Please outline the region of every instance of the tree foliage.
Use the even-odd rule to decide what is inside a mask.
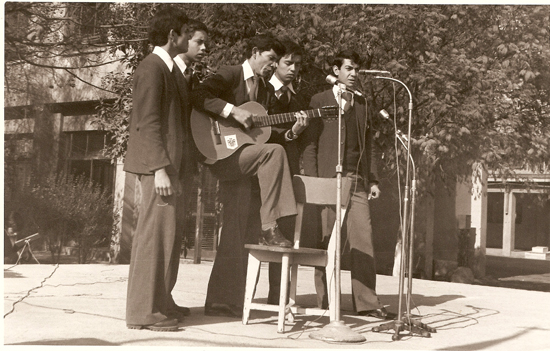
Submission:
[[[79,263],[87,263],[91,257],[93,247],[105,247],[109,244],[112,222],[112,200],[111,195],[89,180],[83,177],[74,177],[63,174],[47,176],[43,181],[36,184],[31,188],[26,188],[22,191],[19,201],[19,208],[31,222],[37,224],[37,230],[47,238],[47,243],[54,262],[58,262],[62,247],[67,245],[70,241],[74,242],[79,254]]]
[[[311,4],[285,4],[187,3],[175,5],[185,10],[189,16],[202,20],[208,26],[211,38],[207,63],[214,70],[222,65],[241,63],[245,41],[259,32],[269,32],[295,40],[305,48],[306,56],[299,89],[310,95],[327,87],[324,82],[332,55],[343,48],[351,48],[362,54],[364,68],[388,70],[412,91],[413,112],[411,137],[414,157],[417,162],[421,180],[429,183],[436,177],[449,181],[471,175],[474,162],[483,162],[487,168],[507,176],[519,167],[541,172],[550,158],[549,88],[550,82],[550,6],[544,6]],[[114,131],[118,149],[112,150],[112,157],[124,155],[127,118],[131,109],[131,83],[133,70],[150,49],[146,40],[147,21],[157,8],[164,5],[156,3],[104,3],[99,7],[103,12],[98,42],[90,47],[116,53],[129,70],[125,73],[108,75],[104,78],[105,86],[117,96],[114,103],[104,104],[98,117],[106,129]],[[362,82],[373,112],[386,108],[395,119],[395,127],[406,132],[408,127],[408,95],[400,85],[365,75]],[[396,170],[393,124],[374,117],[377,144],[384,156],[384,167],[389,178]],[[14,33],[6,29],[6,48],[13,47],[13,55],[31,63],[32,54],[40,53],[45,44],[29,40],[27,32]],[[51,42],[52,46],[62,43],[59,55],[91,50],[78,36],[63,36]],[[45,15],[40,17],[31,5],[6,3],[6,14],[23,10],[38,18],[33,24],[39,24],[50,31]]]

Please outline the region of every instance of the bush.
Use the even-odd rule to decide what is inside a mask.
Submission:
[[[25,191],[23,196],[25,205],[41,233],[45,234],[53,262],[57,263],[63,247],[70,242],[74,242],[78,252],[78,263],[87,263],[92,255],[92,249],[109,245],[113,222],[112,209],[112,196],[85,177],[76,177],[69,175],[59,174],[48,177],[43,181],[29,190]]]

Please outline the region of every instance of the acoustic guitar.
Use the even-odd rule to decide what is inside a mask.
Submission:
[[[295,112],[269,115],[261,104],[251,101],[243,104],[239,107],[256,115],[252,118],[253,122],[253,127],[247,130],[238,122],[232,118],[213,117],[211,114],[193,109],[191,116],[191,129],[193,138],[198,149],[208,160],[209,163],[229,157],[241,147],[248,144],[263,144],[270,138],[271,132],[271,126],[284,123],[296,121]],[[308,118],[337,118],[337,106],[328,106],[317,109],[302,111],[305,112]]]

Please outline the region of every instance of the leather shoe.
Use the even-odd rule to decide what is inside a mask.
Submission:
[[[189,316],[190,314],[190,309],[186,307],[176,305],[175,308],[176,311],[180,313],[184,316]]]
[[[266,230],[262,230],[259,241],[259,245],[274,246],[288,248],[292,248],[292,243],[283,236],[279,229],[278,225],[275,226]]]
[[[135,325],[127,324],[127,328],[130,329],[135,329],[139,330],[141,329],[145,329],[153,331],[165,332],[170,331],[177,331],[178,329],[178,323],[177,319],[167,317],[163,320],[153,324],[145,325]]]
[[[185,319],[185,315],[181,312],[177,310],[172,310],[167,314],[169,318],[177,319],[178,323],[180,323],[184,321]]]
[[[242,308],[234,305],[222,304],[213,303],[215,304],[206,303],[205,306],[205,316],[218,316],[234,318],[242,318]]]
[[[368,310],[364,311],[359,311],[358,314],[360,316],[365,316],[377,318],[386,320],[395,319],[396,315],[396,314],[389,312],[383,307],[379,309]]]

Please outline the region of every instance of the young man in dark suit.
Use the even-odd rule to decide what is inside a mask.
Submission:
[[[277,223],[280,218],[296,215],[296,207],[289,167],[284,149],[281,145],[267,143],[242,146],[229,157],[217,161],[207,160],[208,167],[220,181],[220,199],[223,205],[223,223],[220,241],[210,279],[205,305],[205,315],[221,315],[240,318],[242,314],[247,265],[247,253],[243,245],[247,243],[258,243],[258,235],[260,244],[287,247],[292,245],[281,233]],[[266,79],[270,76],[279,57],[284,55],[284,48],[279,41],[268,35],[256,35],[248,44],[245,62],[241,65],[221,67],[218,71],[193,90],[192,97],[193,107],[198,110],[206,111],[219,118],[231,118],[247,129],[252,127],[252,113],[238,106],[249,101],[256,101],[268,109],[272,97]],[[253,215],[249,217],[253,196],[251,196],[253,177],[257,177],[261,195],[260,212],[260,224]]]
[[[349,260],[352,282],[352,291],[354,306],[359,315],[367,315],[385,319],[387,313],[376,293],[376,273],[369,206],[369,198],[378,198],[380,194],[372,145],[372,136],[366,99],[343,89],[341,110],[343,114],[342,133],[343,177],[348,177],[352,182],[351,199],[346,216],[343,220],[342,241],[349,244],[350,253]],[[303,154],[303,167],[306,175],[329,178],[335,177],[338,160],[338,123],[327,123],[320,119],[315,119],[303,133],[305,148]],[[360,61],[359,54],[346,50],[337,54],[332,64],[332,72],[346,88],[355,88]],[[338,88],[337,84],[333,88],[313,96],[309,107],[314,108],[331,105],[337,105]],[[325,208],[321,213],[323,233],[319,246],[326,249],[335,219],[334,209]],[[326,273],[324,269],[316,269],[315,278],[319,307],[327,308],[327,296]]]
[[[180,169],[187,160],[183,153],[184,145],[190,141],[185,140],[183,126],[185,95],[179,88],[175,78],[173,57],[188,50],[187,26],[188,18],[183,12],[175,8],[164,8],[154,15],[150,25],[149,42],[156,47],[139,65],[134,75],[133,90],[133,109],[130,119],[128,147],[124,167],[124,171],[138,175],[142,197],[139,206],[139,214],[135,234],[133,238],[128,284],[126,315],[127,327],[131,329],[147,329],[155,331],[174,331],[178,329],[178,320],[182,320],[185,313],[179,310],[171,295],[180,255],[181,245],[177,246],[176,233],[176,219],[179,214],[176,197],[181,194]]]
[[[174,59],[174,61],[182,73],[185,79],[185,80],[190,92],[193,87],[199,84],[198,80],[193,67],[194,64],[202,61],[206,56],[207,52],[208,30],[204,23],[195,19],[190,19],[188,25],[189,46],[187,52],[177,55]]]
[[[276,114],[294,112],[308,109],[308,102],[303,95],[297,94],[293,83],[298,76],[302,65],[303,49],[296,43],[286,38],[281,40],[285,48],[285,55],[279,58],[274,73],[268,83],[273,87],[274,97],[271,99],[270,114]],[[300,154],[298,142],[299,135],[306,129],[310,121],[303,115],[298,118],[296,122],[290,122],[284,125],[274,126],[272,135],[268,142],[277,143],[283,146],[286,152],[289,164],[291,175],[300,174]],[[269,265],[269,291],[267,300],[268,304],[279,304],[280,286],[281,264],[272,262]],[[294,230],[294,218],[288,217],[279,223],[283,229],[283,233],[288,240],[292,242]]]
[[[177,202],[178,214],[176,220],[176,235],[175,246],[181,248],[183,243],[185,219],[190,206],[193,187],[193,178],[198,171],[197,167],[197,163],[202,157],[192,141],[190,122],[190,117],[192,109],[189,97],[192,89],[193,83],[198,84],[191,65],[195,62],[199,62],[206,55],[206,43],[208,36],[208,32],[205,24],[195,19],[189,19],[187,25],[188,49],[185,53],[181,53],[173,58],[175,66],[173,70],[180,93],[182,109],[183,134],[185,142],[183,152],[186,162],[183,162],[179,172],[179,176],[182,186],[182,195],[177,197]],[[172,260],[174,266],[172,270],[171,284],[172,288],[175,286],[179,267],[179,260]],[[181,316],[186,316],[190,314],[190,309],[186,307],[178,306],[174,301],[173,306],[179,313],[181,321]]]

